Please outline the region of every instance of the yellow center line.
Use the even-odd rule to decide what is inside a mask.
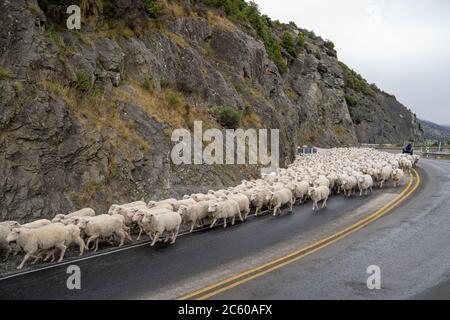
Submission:
[[[411,170],[409,172],[410,177],[408,185],[405,188],[397,197],[371,215],[347,228],[329,236],[317,242],[295,251],[287,255],[236,275],[232,276],[221,281],[181,297],[177,300],[185,300],[194,297],[248,275],[270,266],[272,267],[253,275],[233,283],[229,285],[199,297],[196,299],[203,300],[258,277],[298,260],[326,247],[350,235],[378,219],[397,206],[412,194],[418,187],[420,183],[420,177],[416,170],[413,169],[417,177],[416,185],[412,190],[408,192],[414,180]],[[312,248],[315,248],[313,250],[307,251]],[[283,263],[276,264],[281,261]]]

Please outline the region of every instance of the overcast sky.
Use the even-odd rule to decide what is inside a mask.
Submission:
[[[370,83],[374,82],[383,90],[395,95],[398,100],[417,113],[419,117],[442,124],[450,125],[450,0],[339,0],[256,0],[262,11],[273,19],[285,22],[294,21],[299,27],[313,30],[319,35],[334,42],[338,52],[339,59],[364,76]]]

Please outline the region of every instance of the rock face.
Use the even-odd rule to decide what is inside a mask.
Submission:
[[[347,86],[344,68],[339,64],[334,51],[326,47],[323,39],[306,37],[306,44],[295,59],[283,50],[282,57],[289,67],[282,75],[277,66],[269,57],[264,44],[252,34],[251,27],[231,22],[221,10],[210,8],[202,1],[164,2],[162,14],[158,20],[148,18],[142,1],[112,0],[97,11],[104,10],[103,15],[95,16],[95,10],[86,15],[81,31],[67,31],[63,14],[55,14],[55,8],[65,8],[65,1],[14,0],[0,2],[0,220],[11,219],[22,221],[53,216],[88,205],[103,213],[110,204],[143,199],[147,200],[230,186],[245,178],[255,177],[259,171],[257,166],[215,166],[174,165],[169,158],[172,147],[171,132],[178,128],[192,129],[194,120],[202,120],[205,128],[223,128],[212,110],[218,106],[227,106],[243,113],[239,127],[280,129],[281,166],[293,160],[296,146],[309,143],[324,147],[355,145],[359,142],[396,142],[403,139],[421,139],[416,118],[392,96],[378,91],[371,99]],[[282,30],[296,34],[302,30],[289,26],[280,26],[273,33],[280,39]],[[358,98],[349,106],[348,95],[353,95]]]

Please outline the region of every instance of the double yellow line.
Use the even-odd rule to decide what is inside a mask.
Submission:
[[[185,300],[189,299],[204,300],[214,296],[273,271],[299,260],[324,248],[352,234],[377,220],[391,211],[406,200],[412,194],[416,191],[419,186],[421,181],[419,173],[413,168],[409,173],[410,178],[408,183],[404,190],[394,199],[380,209],[349,227],[333,234],[325,238],[282,257],[228,278],[206,287],[178,298],[178,300]]]

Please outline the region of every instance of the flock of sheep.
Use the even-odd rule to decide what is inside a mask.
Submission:
[[[67,247],[78,246],[81,255],[92,246],[94,252],[98,250],[99,241],[105,241],[113,245],[119,240],[119,246],[123,245],[126,239],[132,240],[130,233],[136,231],[138,241],[144,232],[151,240],[151,246],[160,241],[175,243],[182,223],[190,227],[190,232],[209,223],[211,228],[222,220],[225,228],[230,220],[234,226],[236,219],[245,222],[252,208],[257,216],[261,215],[264,208],[271,210],[274,216],[281,215],[281,207],[287,207],[291,213],[294,205],[305,203],[309,198],[313,202],[313,211],[319,210],[319,201],[325,209],[329,195],[342,193],[347,197],[351,197],[355,192],[359,192],[359,196],[367,195],[375,185],[381,188],[390,181],[396,187],[402,179],[404,172],[417,164],[420,157],[400,154],[396,155],[370,149],[342,148],[329,150],[312,155],[299,156],[287,169],[280,169],[275,173],[253,181],[244,181],[239,185],[226,190],[210,191],[206,194],[193,194],[180,200],[172,199],[146,203],[141,201],[119,205],[112,205],[107,214],[96,215],[93,209],[87,208],[66,215],[58,214],[51,220],[40,220],[21,225],[14,221],[0,222],[0,250],[6,251],[6,260],[13,252],[15,256],[22,251],[25,255],[17,269],[21,269],[30,258],[34,258],[33,264],[39,261],[55,260],[55,255],[59,254],[59,262],[63,260]]]

